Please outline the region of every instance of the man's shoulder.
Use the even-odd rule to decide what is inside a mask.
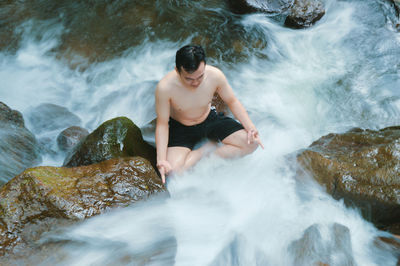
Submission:
[[[206,70],[210,73],[217,75],[223,74],[222,73],[222,71],[218,68],[214,66],[210,65],[206,65]]]
[[[157,90],[166,91],[168,91],[172,86],[172,85],[176,80],[176,75],[174,72],[176,71],[172,71],[168,73],[158,82],[157,86]]]
[[[212,77],[216,80],[220,80],[224,79],[225,75],[224,74],[220,69],[216,67],[211,65],[207,65],[207,69],[208,75]]]

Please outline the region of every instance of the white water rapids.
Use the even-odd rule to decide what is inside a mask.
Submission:
[[[250,55],[246,62],[233,65],[219,64],[259,130],[266,150],[259,149],[251,155],[237,160],[224,160],[213,157],[205,158],[191,171],[169,180],[168,189],[171,195],[169,199],[155,199],[134,206],[95,217],[52,238],[71,240],[73,244],[64,244],[63,251],[67,256],[58,265],[119,265],[119,259],[125,255],[140,256],[166,242],[165,246],[176,244],[175,265],[292,265],[292,255],[288,248],[291,243],[300,238],[309,226],[318,223],[324,242],[329,243],[329,229],[334,222],[345,226],[350,230],[352,255],[355,265],[396,265],[395,258],[374,248],[373,241],[378,233],[374,226],[361,218],[357,211],[346,208],[343,203],[334,200],[315,184],[311,183],[301,187],[296,185],[293,171],[284,156],[307,146],[320,137],[331,132],[343,132],[353,127],[376,129],[393,125],[400,125],[400,32],[395,32],[388,2],[382,1],[326,1],[326,15],[314,26],[305,30],[294,30],[283,27],[265,15],[257,14],[242,16],[240,23],[249,28],[256,27],[267,35],[266,59]],[[93,130],[104,121],[119,116],[127,116],[139,126],[144,126],[155,117],[153,96],[156,82],[174,67],[175,50],[186,43],[158,42],[147,42],[126,52],[122,57],[92,65],[83,71],[71,69],[49,52],[60,41],[59,36],[64,29],[56,25],[47,25],[41,40],[31,38],[32,27],[28,22],[19,27],[25,40],[15,55],[0,52],[0,100],[27,116],[31,107],[44,103],[52,103],[66,107],[81,118],[83,127]],[[160,255],[148,261],[146,265],[171,265],[171,258]],[[45,155],[41,165],[62,165],[62,158]],[[342,265],[340,258],[333,256],[330,260],[331,265]],[[50,256],[45,265],[54,263]]]

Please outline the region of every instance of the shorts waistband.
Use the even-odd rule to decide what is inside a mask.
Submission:
[[[211,108],[209,113],[206,119],[202,122],[201,123],[189,126],[183,124],[176,120],[171,117],[170,116],[169,123],[177,124],[181,126],[190,128],[191,127],[196,127],[200,126],[205,123],[212,117],[215,113],[216,115],[216,111],[215,108]]]

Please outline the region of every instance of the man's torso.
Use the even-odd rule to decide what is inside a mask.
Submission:
[[[212,98],[218,87],[218,82],[215,76],[215,68],[211,66],[206,66],[204,79],[201,83],[200,86],[194,89],[185,87],[180,81],[179,76],[176,71],[172,71],[166,76],[170,99],[170,116],[177,121],[185,125],[194,125],[203,122],[207,117],[210,111]]]

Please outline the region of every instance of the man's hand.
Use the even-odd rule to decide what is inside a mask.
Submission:
[[[162,161],[157,162],[157,167],[161,175],[162,181],[164,185],[166,180],[166,179],[165,175],[169,173],[172,169],[172,168],[169,162],[165,160],[160,160]]]
[[[264,149],[264,147],[260,139],[258,131],[256,129],[252,129],[248,131],[247,132],[248,134],[247,138],[248,136],[247,140],[248,138],[248,144],[255,142],[257,142],[258,145],[263,149]]]

